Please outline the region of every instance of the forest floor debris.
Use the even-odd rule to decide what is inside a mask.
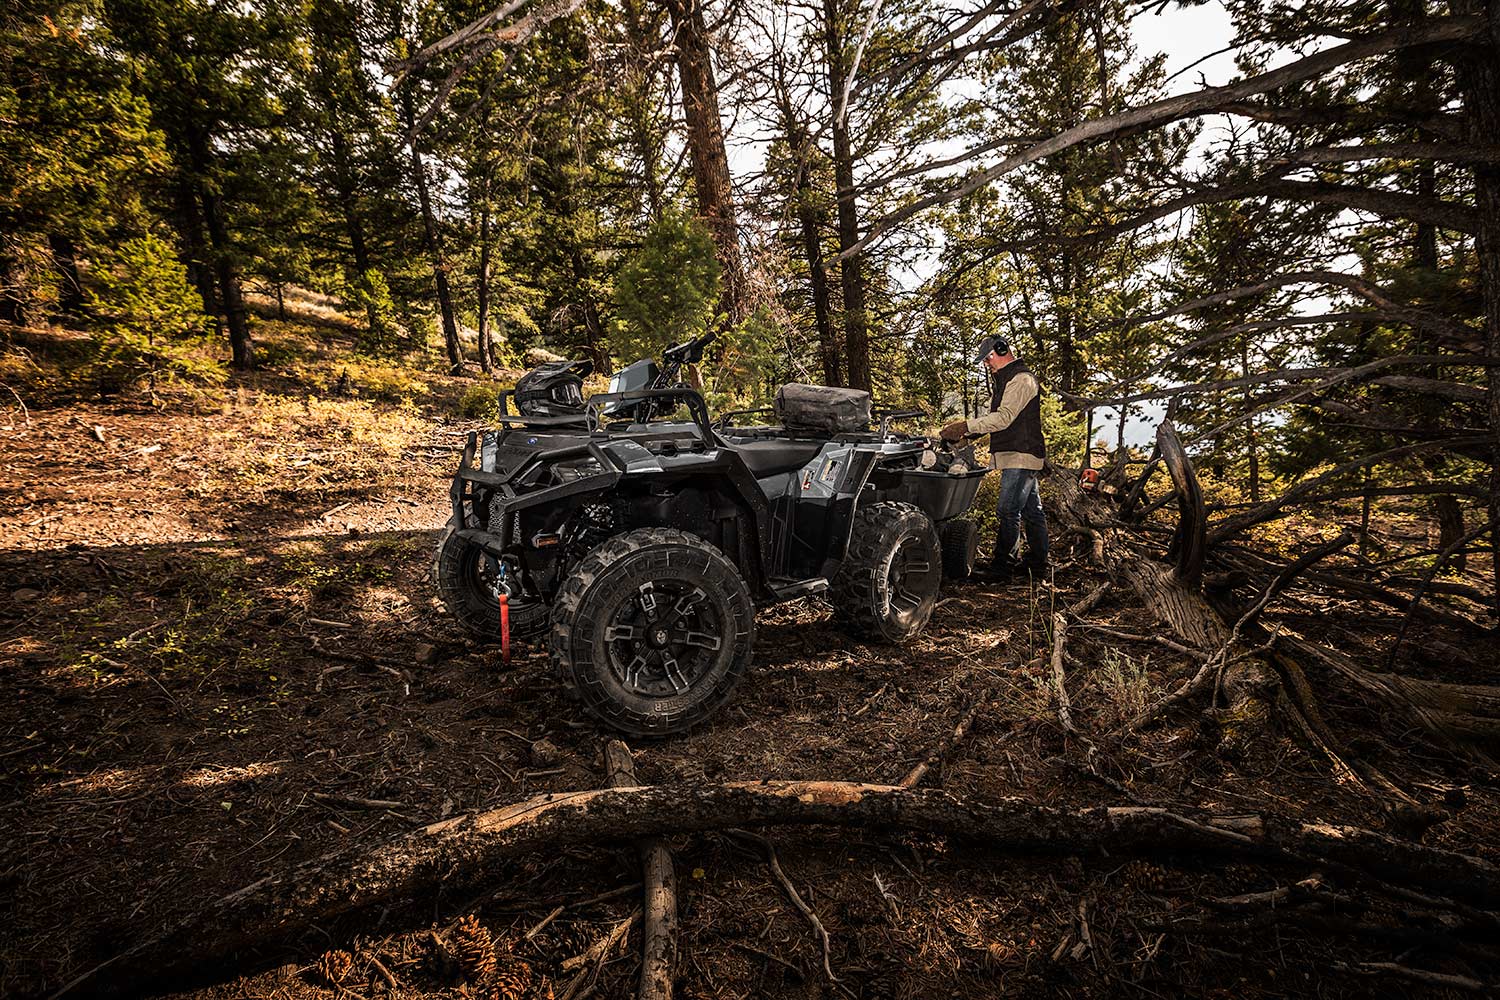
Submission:
[[[602,733],[560,690],[540,648],[521,649],[505,669],[496,649],[466,643],[433,601],[427,577],[435,531],[444,523],[457,381],[422,373],[426,410],[374,399],[323,399],[317,382],[273,370],[232,386],[216,399],[161,410],[123,400],[34,403],[6,434],[0,466],[0,663],[9,696],[0,703],[0,891],[13,902],[0,942],[0,995],[44,992],[207,900],[340,846],[378,843],[415,825],[545,794],[603,786]],[[1405,923],[1370,903],[1342,926],[1310,924],[1346,904],[1297,887],[1318,873],[1211,859],[1032,858],[991,854],[956,841],[912,834],[776,829],[776,853],[824,928],[836,985],[826,981],[823,945],[759,854],[718,833],[669,837],[679,879],[679,996],[844,995],[873,998],[1026,995],[1366,996],[1376,983],[1437,997],[1500,981],[1500,962],[1440,944],[1455,911],[1413,900]],[[1079,738],[1057,722],[1048,611],[1077,605],[1101,583],[1082,565],[1058,573],[1053,591],[952,585],[925,635],[903,648],[850,640],[815,599],[762,611],[755,668],[726,712],[689,737],[634,748],[641,782],[690,785],[766,779],[836,779],[896,783],[919,767],[924,785],[985,802],[1020,795],[1071,808],[1145,801],[1190,810],[1256,812],[1383,829],[1378,803],[1331,778],[1325,762],[1282,731],[1267,732],[1236,759],[1220,755],[1198,712],[1172,712],[1138,735],[1121,724],[1200,668],[1203,654],[1172,643],[1122,588],[1069,632],[1066,650],[1071,722],[1092,743],[1099,782],[1079,771]],[[631,844],[521,859],[479,897],[439,894],[413,907],[325,927],[294,949],[189,996],[332,996],[316,966],[332,950],[351,956],[339,988],[357,996],[452,997],[461,986],[433,962],[429,931],[471,913],[540,975],[551,976],[629,919],[640,904],[640,862]],[[1333,673],[1318,679],[1326,721],[1402,788],[1440,788],[1453,813],[1421,842],[1499,860],[1500,798],[1493,773],[1432,745]],[[1386,607],[1323,607],[1304,593],[1266,610],[1266,624],[1329,639],[1367,665],[1382,665],[1405,616]],[[1461,649],[1472,684],[1500,681],[1498,656],[1427,620],[1411,621],[1398,668],[1420,680],[1435,649]],[[594,996],[632,996],[640,969],[634,940],[598,961]],[[1300,899],[1285,921],[1250,908],[1229,934],[1218,902],[1286,890]]]

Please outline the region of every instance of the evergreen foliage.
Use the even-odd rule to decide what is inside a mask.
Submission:
[[[97,317],[96,342],[99,350],[95,364],[102,386],[115,389],[134,382],[144,382],[153,396],[162,384],[178,382],[214,383],[224,381],[223,365],[205,350],[203,303],[188,281],[186,269],[168,241],[148,232],[126,241],[106,256],[101,254],[87,297],[91,312]]]
[[[701,222],[679,209],[670,208],[651,224],[638,250],[621,265],[614,282],[615,332],[611,346],[625,358],[659,356],[663,347],[702,335],[710,326],[720,294],[720,272],[711,235]]]

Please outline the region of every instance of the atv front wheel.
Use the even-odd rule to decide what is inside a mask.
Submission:
[[[963,518],[956,518],[943,523],[939,529],[943,568],[945,578],[957,581],[967,580],[973,572],[978,549],[978,528],[973,522]]]
[[[458,537],[456,522],[451,518],[439,536],[432,576],[440,599],[465,631],[481,639],[499,641],[501,630],[498,578],[498,567],[494,558],[472,543]],[[510,629],[513,637],[519,639],[535,638],[546,632],[549,619],[548,608],[542,601],[513,598],[510,602]]]
[[[580,696],[586,708],[607,725],[632,735],[658,737],[683,732],[707,719],[728,700],[749,666],[755,620],[749,590],[735,566],[717,547],[694,535],[662,527],[633,530],[604,542],[581,561],[562,588],[554,605],[551,653],[554,665]]]
[[[858,510],[845,557],[830,588],[835,611],[861,636],[900,642],[922,631],[934,608],[941,581],[941,550],[937,531],[925,513],[911,503],[880,502]]]

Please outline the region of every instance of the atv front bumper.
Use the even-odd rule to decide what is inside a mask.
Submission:
[[[505,549],[524,546],[525,540],[516,534],[519,511],[552,505],[576,496],[610,490],[617,484],[623,473],[608,453],[592,440],[557,448],[536,450],[507,469],[486,470],[483,465],[493,466],[493,435],[488,435],[478,469],[474,465],[475,454],[482,448],[477,432],[469,433],[450,491],[455,525],[487,524],[487,528],[463,527],[456,534],[494,556],[502,555]],[[574,462],[591,459],[600,471],[551,485],[536,485],[539,480],[551,480],[550,468],[559,463]],[[480,503],[482,493],[488,503]]]

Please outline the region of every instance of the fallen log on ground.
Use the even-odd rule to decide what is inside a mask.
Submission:
[[[53,995],[57,997],[87,984],[89,992],[169,984],[207,968],[222,976],[238,957],[288,943],[313,926],[379,905],[408,903],[442,888],[448,892],[495,881],[505,862],[528,853],[580,844],[759,825],[814,824],[905,830],[967,838],[990,849],[1043,854],[1209,854],[1317,864],[1323,871],[1375,872],[1383,883],[1411,886],[1492,907],[1500,894],[1500,867],[1483,860],[1358,828],[1296,821],[1271,815],[1191,816],[1153,807],[1057,808],[1022,799],[972,803],[940,791],[833,781],[783,782],[766,781],[695,787],[655,786],[548,794],[502,808],[434,823],[372,848],[350,848],[290,867],[221,898],[87,972]]]

